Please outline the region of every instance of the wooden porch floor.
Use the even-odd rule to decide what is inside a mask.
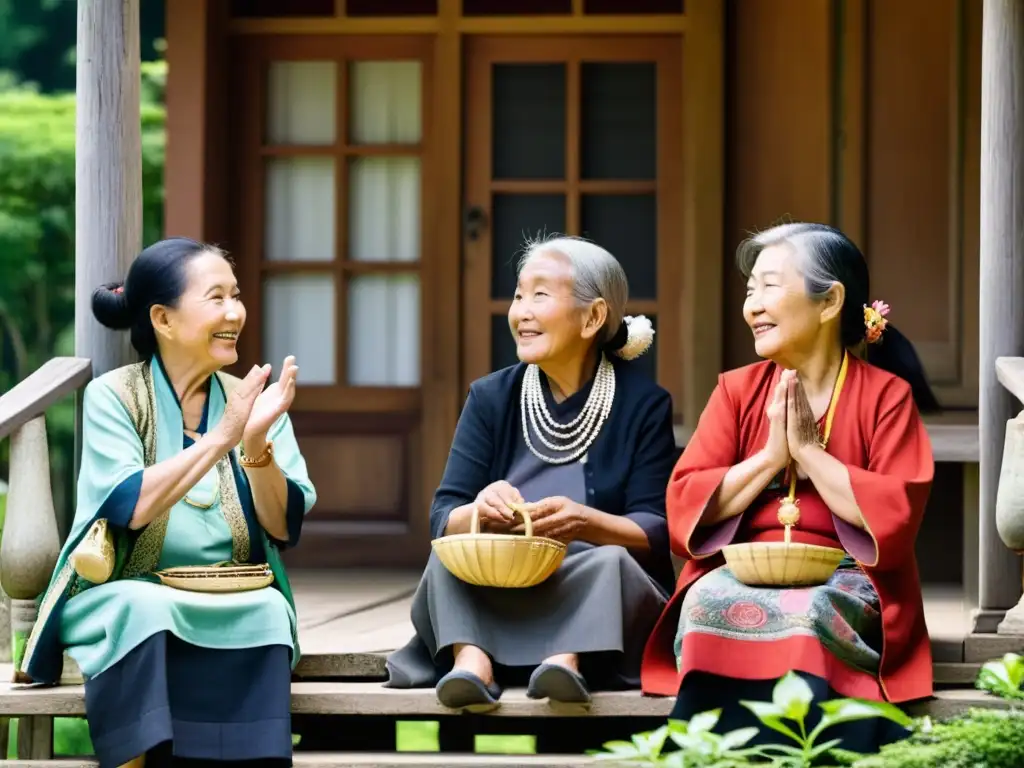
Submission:
[[[292,570],[290,574],[297,604],[300,640],[303,656],[296,673],[304,678],[385,677],[384,658],[388,652],[405,644],[412,635],[409,613],[412,596],[419,579],[419,572],[376,571],[372,570],[332,571]],[[958,587],[932,587],[925,588],[926,617],[932,641],[937,681],[946,684],[971,684],[979,663],[1005,652],[1006,639],[992,636],[970,636],[970,609]]]

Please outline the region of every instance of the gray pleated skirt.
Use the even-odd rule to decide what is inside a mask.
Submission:
[[[407,645],[391,654],[387,661],[389,677],[386,688],[432,688],[453,666],[452,645],[467,644],[482,648],[494,662],[496,680],[503,685],[522,685],[536,666],[551,655],[579,653],[581,671],[592,690],[637,688],[640,684],[640,668],[644,646],[667,601],[666,593],[622,546],[595,546],[573,541],[559,570],[543,583],[523,590],[472,586],[452,576],[432,553],[413,600],[411,616],[416,635]]]

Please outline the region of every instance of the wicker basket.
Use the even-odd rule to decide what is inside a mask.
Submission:
[[[553,539],[533,536],[532,520],[524,510],[517,507],[513,510],[524,520],[525,535],[479,533],[479,514],[475,508],[471,521],[471,533],[440,537],[432,542],[433,550],[447,570],[464,582],[478,586],[509,588],[527,588],[541,583],[557,570],[566,553],[566,545]]]
[[[775,542],[753,542],[725,546],[723,552],[726,562],[736,579],[746,585],[783,587],[816,586],[828,581],[846,554],[842,549],[799,543]]]
[[[216,593],[231,593],[257,590],[272,585],[275,576],[268,564],[250,565],[230,565],[174,567],[153,573],[164,585],[186,591]]]

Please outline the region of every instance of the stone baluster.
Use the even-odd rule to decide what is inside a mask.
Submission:
[[[1024,410],[1015,417],[1007,421],[1002,462],[999,479],[996,509],[996,523],[998,534],[1008,549],[1018,554],[1024,554]],[[1024,357],[1001,357],[996,359],[996,373],[998,381],[1016,399],[1024,403]],[[1007,612],[997,628],[998,634],[1024,636],[1024,597],[1018,604]]]
[[[60,543],[53,503],[45,422],[45,416],[39,416],[22,426],[11,435],[10,458],[10,481],[0,556],[0,583],[11,600],[12,655],[15,669],[19,669],[24,653],[25,645],[37,617],[37,599],[47,587],[59,554]]]

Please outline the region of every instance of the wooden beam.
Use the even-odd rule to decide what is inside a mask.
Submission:
[[[112,0],[78,3],[76,63],[76,164],[75,355],[91,360],[96,376],[131,361],[128,335],[105,329],[94,319],[91,309],[92,292],[101,284],[123,279],[131,262],[140,250],[142,231],[142,186],[140,113],[139,0]]]
[[[439,0],[439,30],[434,39],[432,70],[433,81],[428,87],[433,96],[433,103],[427,112],[432,148],[426,160],[432,165],[430,176],[433,180],[429,217],[424,223],[423,237],[431,239],[434,245],[428,252],[434,263],[421,270],[423,296],[458,294],[463,262],[462,199],[462,169],[463,39],[457,30],[460,0]],[[418,503],[412,522],[425,547],[429,537],[429,509],[438,481],[443,475],[450,445],[462,406],[463,394],[460,385],[460,345],[452,342],[461,326],[461,301],[442,301],[430,310],[422,312],[423,372],[421,388],[422,406],[420,487],[413,490]]]
[[[684,315],[682,413],[685,421],[694,425],[716,385],[718,375],[722,369],[723,331],[723,225],[725,162],[724,132],[725,120],[725,0],[690,0],[687,4],[687,26],[684,34],[683,73],[683,92],[678,96],[684,103],[684,200],[683,297]]]
[[[410,689],[385,688],[378,683],[356,682],[293,682],[291,688],[291,709],[293,714],[348,716],[380,715],[401,718],[433,718],[452,716],[452,712],[439,703],[432,688]],[[0,690],[0,714],[8,716],[40,715],[45,716],[80,717],[86,714],[83,686],[61,686],[18,690],[4,685]],[[644,696],[637,690],[595,692],[589,712],[580,714],[594,720],[606,717],[647,717],[666,718],[675,704],[675,697]],[[933,717],[948,717],[972,706],[1003,710],[1012,707],[1012,702],[982,691],[962,690],[958,691],[938,691],[933,699],[907,705],[912,715],[929,714]],[[529,699],[523,688],[505,690],[500,708],[484,716],[489,720],[520,717],[549,718],[554,714],[547,701]],[[503,764],[508,765],[508,756],[502,756]]]
[[[1019,203],[1024,197],[1024,110],[1024,5],[1018,0],[984,0],[982,35],[981,178],[979,421],[980,437],[980,609],[989,625],[997,613],[1012,607],[1021,596],[1021,561],[1003,545],[997,530],[995,515],[1006,421],[1016,414],[1010,393],[998,380],[997,361],[1002,356],[1024,354],[1024,314],[1019,310],[1024,291],[1024,210]]]
[[[228,52],[226,44],[227,3],[208,0],[177,0],[167,6],[166,23],[168,69],[166,91],[165,232],[169,235],[190,237],[198,240],[222,244],[228,241],[226,206],[229,174],[228,156],[229,126],[228,115],[229,93],[225,71]]]
[[[687,15],[678,14],[557,16],[553,15],[475,16],[462,16],[455,19],[454,31],[460,34],[517,35],[628,34],[678,34],[688,29],[694,14],[691,10]],[[436,34],[446,27],[445,15],[442,11],[436,16],[417,16],[364,18],[354,17],[312,17],[232,19],[228,32],[233,35],[329,34],[372,35]]]
[[[43,414],[50,406],[84,386],[92,378],[92,365],[89,359],[71,357],[52,358],[24,380],[0,397],[0,439],[5,438],[26,423]]]

